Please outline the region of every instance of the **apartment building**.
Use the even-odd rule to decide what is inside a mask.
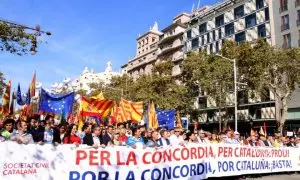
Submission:
[[[269,9],[269,5],[266,0],[237,0],[235,1],[227,0],[221,2],[194,16],[189,23],[189,27],[186,32],[186,51],[197,50],[207,51],[209,53],[216,53],[220,50],[224,40],[234,40],[239,43],[246,41],[253,41],[259,38],[259,37],[264,38],[271,43],[271,37]]]
[[[185,30],[187,27],[187,23],[190,19],[190,15],[186,13],[182,13],[173,18],[172,24],[160,31],[159,31],[157,22],[155,22],[154,26],[150,28],[150,30],[137,38],[137,45],[136,54],[133,58],[129,60],[127,64],[123,65],[121,68],[122,74],[126,73],[136,79],[143,74],[151,74],[153,65],[157,62],[167,60],[171,60],[174,64],[172,71],[172,75],[177,76],[181,74],[182,70],[181,68],[184,56],[183,48],[184,48],[183,38]]]
[[[129,60],[127,64],[122,66],[122,72],[125,72],[131,76],[135,79],[136,79],[141,75],[145,73],[146,74],[150,74],[152,69],[153,65],[157,59],[158,42],[160,37],[163,33],[158,30],[158,24],[156,21],[153,26],[145,33],[137,38],[137,43],[136,54],[133,58]]]
[[[298,40],[300,35],[298,26],[300,26],[300,0],[224,0],[210,7],[205,7],[202,11],[195,13],[191,18],[184,36],[185,46],[185,52],[192,51],[196,51],[200,50],[209,53],[218,53],[220,50],[225,40],[233,40],[238,43],[255,41],[259,38],[263,38],[272,45],[275,46],[286,48],[299,46]],[[238,111],[239,129],[251,126],[259,125],[263,121],[268,123],[268,126],[276,126],[275,119],[275,106],[274,95],[270,92],[268,96],[263,97],[258,94],[254,97],[250,98],[248,93],[239,88],[238,93]],[[226,118],[231,120],[231,127],[233,127],[234,113],[234,98],[231,92],[228,96],[228,108],[220,110],[216,105],[213,99],[208,97],[203,94],[199,96],[197,105],[201,112],[201,116],[199,117],[199,121],[205,123],[215,124],[215,127],[219,126],[219,120]],[[289,115],[291,118],[293,115]]]
[[[158,61],[171,60],[173,63],[172,75],[177,76],[181,74],[182,70],[182,65],[184,57],[183,47],[184,47],[183,37],[185,30],[187,27],[187,23],[190,19],[190,15],[185,13],[182,13],[177,16],[173,19],[173,23],[169,26],[163,29],[162,32],[163,33],[160,37],[160,41],[158,43],[157,59]]]
[[[278,46],[276,47],[284,48],[299,47],[300,43],[300,0],[270,0],[269,2],[271,22],[271,34],[273,34],[272,39],[272,44]]]

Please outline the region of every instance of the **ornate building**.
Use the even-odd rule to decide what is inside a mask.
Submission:
[[[104,71],[104,72],[95,73],[94,70],[87,67],[86,66],[80,76],[74,80],[72,80],[69,78],[65,78],[63,82],[64,83],[56,83],[52,84],[52,88],[51,91],[56,93],[60,93],[66,91],[72,91],[85,90],[89,92],[90,90],[89,84],[94,83],[99,83],[101,82],[105,84],[103,85],[109,84],[112,77],[115,76],[120,76],[121,74],[122,73],[112,71],[112,63],[109,61]]]

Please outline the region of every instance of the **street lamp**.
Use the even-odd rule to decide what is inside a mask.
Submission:
[[[215,54],[218,56],[233,63],[234,77],[234,96],[235,104],[234,102],[235,106],[235,112],[234,116],[235,122],[235,131],[238,132],[237,123],[237,73],[236,60],[234,59],[230,59],[219,54]]]

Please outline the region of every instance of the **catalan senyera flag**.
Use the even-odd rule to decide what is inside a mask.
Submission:
[[[177,115],[176,116],[177,122],[176,127],[181,128],[182,128],[182,124],[180,116],[179,111],[177,111]]]
[[[95,99],[85,98],[87,97],[82,96],[81,99],[80,109],[81,115],[86,116],[97,116],[103,118],[107,117],[112,108],[114,104],[114,101],[106,99],[101,100]]]
[[[150,103],[148,107],[148,117],[147,115],[148,119],[148,128],[152,128],[157,129],[159,125],[156,112],[155,109],[154,103]]]
[[[131,120],[136,122],[140,122],[142,118],[143,114],[143,102],[131,102],[126,100],[122,98],[121,99],[120,104],[120,108],[125,117],[124,117],[125,119],[123,120]]]
[[[92,98],[90,99],[104,100],[105,99],[103,93],[104,92],[100,92],[98,95],[90,97]]]
[[[34,97],[35,96],[36,82],[36,73],[35,71],[30,85],[30,97]]]
[[[11,96],[11,80],[9,80],[7,84],[7,85],[3,98],[2,109],[2,113],[4,116],[9,115],[9,107]]]

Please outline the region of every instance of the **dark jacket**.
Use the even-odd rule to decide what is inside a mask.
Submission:
[[[44,128],[41,126],[40,126],[36,128],[31,128],[29,129],[29,133],[32,135],[34,142],[38,142],[43,141],[44,135]]]
[[[296,147],[296,144],[294,143],[289,142],[287,145],[287,147]]]
[[[85,144],[89,146],[93,146],[94,144],[93,135],[91,134],[86,134],[88,135],[84,136],[82,145],[83,144]],[[100,137],[99,138],[100,144],[103,144]]]
[[[109,142],[113,141],[112,140],[111,137],[107,134],[106,134],[102,137],[102,141],[101,144],[103,144],[107,146]]]

